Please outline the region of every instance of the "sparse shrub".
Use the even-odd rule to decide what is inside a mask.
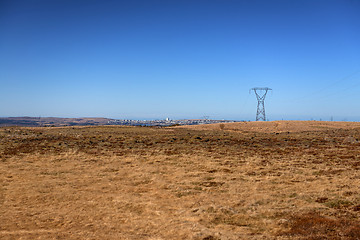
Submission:
[[[332,208],[337,208],[337,209],[345,207],[345,208],[350,206],[354,204],[350,201],[346,200],[337,199],[335,200],[329,201],[324,203],[325,205],[326,206]]]

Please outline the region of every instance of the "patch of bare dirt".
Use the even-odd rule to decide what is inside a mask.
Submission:
[[[307,212],[309,213],[298,214],[291,217],[287,223],[285,224],[288,230],[281,233],[280,235],[287,236],[296,237],[299,239],[338,239],[349,239],[356,240],[360,238],[360,222],[358,219],[349,217],[342,217],[325,216],[320,214],[316,212]]]

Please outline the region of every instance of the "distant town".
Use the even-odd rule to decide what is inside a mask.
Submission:
[[[0,127],[7,126],[14,126],[37,127],[52,127],[75,126],[89,126],[112,125],[141,126],[156,126],[161,127],[181,125],[193,125],[206,124],[221,123],[238,122],[233,120],[213,120],[205,118],[203,119],[189,119],[175,120],[168,118],[161,120],[140,120],[120,119],[98,118],[67,118],[45,117],[8,117],[6,118],[0,118]]]
[[[195,125],[203,124],[224,123],[235,122],[237,121],[229,120],[220,120],[200,119],[193,119],[173,120],[166,118],[168,119],[160,120],[109,120],[108,124],[113,125],[120,125],[141,126],[164,126],[185,125]]]

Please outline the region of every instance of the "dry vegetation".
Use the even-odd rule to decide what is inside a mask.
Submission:
[[[360,125],[355,123],[282,122],[265,123],[242,123],[185,128],[104,127],[24,128],[15,127],[0,128],[0,239],[209,239],[360,239]]]

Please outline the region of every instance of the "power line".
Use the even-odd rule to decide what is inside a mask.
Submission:
[[[359,72],[360,74],[360,70],[358,70],[354,72],[344,77],[343,77],[336,81],[326,85],[322,88],[309,94],[305,95],[302,97],[297,98],[292,100],[286,101],[289,102],[299,102],[299,101],[310,97],[315,95],[319,95],[319,93],[323,92],[340,83],[345,81],[358,74]]]
[[[353,89],[359,86],[360,86],[360,82],[357,82],[357,84],[346,87],[342,89],[337,89],[339,90],[332,93],[330,93],[326,95],[320,97],[321,99],[325,99],[332,96],[336,95],[340,93],[343,93],[351,89]]]

